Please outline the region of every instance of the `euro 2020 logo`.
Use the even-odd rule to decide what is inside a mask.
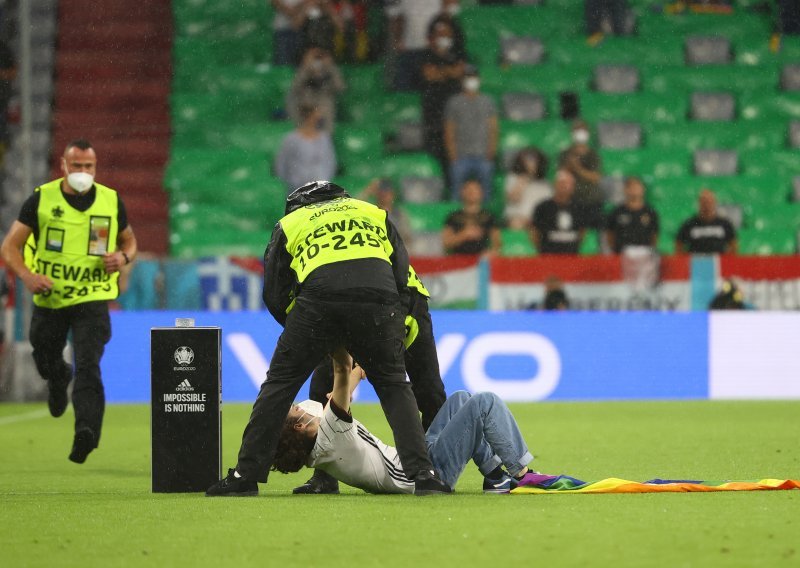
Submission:
[[[182,366],[186,366],[192,363],[194,357],[194,353],[192,349],[185,346],[181,346],[176,350],[174,354],[174,358],[177,364]]]

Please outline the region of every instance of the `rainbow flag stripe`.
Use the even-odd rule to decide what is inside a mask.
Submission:
[[[684,492],[741,491],[768,490],[781,490],[800,489],[800,481],[788,479],[764,479],[757,481],[717,481],[673,480],[655,479],[643,482],[639,482],[616,478],[609,478],[592,482],[588,482],[564,475],[538,475],[533,485],[528,485],[511,490],[511,494],[567,494],[590,493],[596,494],[603,493],[649,493]]]

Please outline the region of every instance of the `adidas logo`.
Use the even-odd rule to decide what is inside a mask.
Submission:
[[[176,391],[183,392],[193,392],[194,390],[193,386],[192,386],[188,380],[189,379],[185,379],[176,387]]]

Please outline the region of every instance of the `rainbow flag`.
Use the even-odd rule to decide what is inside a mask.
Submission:
[[[533,485],[522,486],[511,491],[512,494],[551,494],[606,493],[649,493],[682,492],[743,491],[766,490],[779,490],[800,489],[800,480],[763,479],[758,481],[711,481],[654,479],[643,482],[639,482],[616,478],[609,478],[592,482],[583,481],[570,476],[562,475],[557,476],[538,474]]]

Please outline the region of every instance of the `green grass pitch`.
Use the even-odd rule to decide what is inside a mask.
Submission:
[[[606,495],[482,495],[479,472],[470,464],[452,497],[372,496],[345,487],[341,496],[291,496],[291,489],[309,477],[307,471],[287,477],[273,472],[258,498],[209,499],[197,494],[150,494],[149,408],[144,405],[109,405],[101,447],[81,467],[66,460],[72,438],[72,412],[57,420],[47,416],[46,404],[0,404],[0,567],[43,566],[118,567],[137,566],[470,566],[800,566],[800,491],[693,494]],[[693,402],[547,403],[510,405],[535,456],[535,468],[546,473],[566,473],[587,481],[614,476],[640,481],[655,477],[711,480],[777,478],[800,478],[800,402]],[[224,406],[224,464],[232,466],[250,405]],[[388,442],[390,433],[378,405],[355,405],[353,414]]]

